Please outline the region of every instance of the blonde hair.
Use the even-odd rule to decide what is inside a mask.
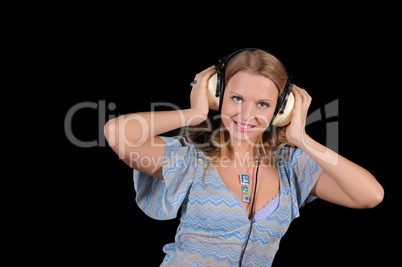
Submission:
[[[226,64],[225,79],[226,86],[229,81],[237,72],[242,71],[252,74],[264,76],[274,82],[279,92],[278,97],[283,93],[287,80],[287,74],[281,62],[274,56],[264,51],[256,49],[250,49],[239,53],[232,57]],[[229,133],[224,126],[218,113],[210,112],[206,121],[194,127],[202,131],[193,131],[186,133],[186,137],[189,142],[196,144],[208,157],[216,159],[212,161],[218,161],[224,157],[232,157],[232,152],[231,150]],[[272,160],[272,153],[286,145],[293,146],[286,138],[286,127],[277,127],[270,125],[270,130],[262,133],[258,138],[256,146],[256,155],[265,161]]]

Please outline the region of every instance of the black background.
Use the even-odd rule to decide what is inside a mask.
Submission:
[[[101,117],[107,118],[140,111],[149,111],[153,102],[171,102],[184,109],[189,107],[190,83],[198,72],[216,63],[218,59],[237,48],[248,47],[259,47],[270,51],[283,61],[296,84],[306,89],[313,99],[309,112],[321,109],[330,102],[337,100],[339,104],[339,116],[307,126],[307,133],[325,145],[326,123],[337,122],[339,126],[339,153],[370,171],[385,188],[385,199],[378,207],[368,210],[353,210],[317,200],[302,209],[300,218],[295,220],[282,240],[273,265],[277,267],[298,263],[311,266],[386,266],[392,262],[400,234],[398,223],[399,219],[397,206],[391,207],[397,199],[395,195],[398,176],[396,161],[399,152],[395,125],[397,113],[393,101],[400,96],[390,97],[397,75],[393,63],[396,57],[394,23],[386,14],[391,9],[336,7],[328,5],[308,14],[298,10],[292,13],[272,8],[255,6],[250,10],[196,13],[190,8],[178,15],[166,11],[158,5],[159,12],[147,12],[139,7],[126,12],[94,7],[53,14],[46,24],[45,30],[50,82],[53,88],[59,112],[57,129],[63,133],[55,148],[60,152],[54,159],[58,175],[49,181],[48,186],[52,187],[46,200],[50,217],[42,226],[47,246],[39,255],[54,263],[83,264],[105,264],[109,266],[132,266],[141,261],[143,266],[159,266],[163,259],[162,246],[173,241],[179,220],[157,221],[146,216],[136,205],[132,179],[132,170],[124,164],[98,135],[103,129]],[[84,108],[74,114],[71,125],[75,137],[83,141],[97,140],[98,145],[90,148],[78,147],[68,140],[62,125],[68,112],[74,105],[85,102],[98,104],[98,109]],[[100,103],[106,103],[105,115],[99,113]],[[110,103],[115,105],[114,109],[107,108]]]

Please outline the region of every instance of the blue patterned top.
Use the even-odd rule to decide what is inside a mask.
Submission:
[[[175,242],[165,245],[162,249],[166,254],[161,266],[238,266],[241,252],[249,231],[250,221],[243,205],[233,192],[228,189],[220,177],[216,168],[208,168],[204,175],[208,161],[197,147],[189,143],[182,137],[161,137],[166,144],[164,161],[162,169],[164,180],[158,179],[138,171],[134,170],[134,185],[136,192],[136,202],[143,212],[152,218],[159,220],[174,219],[182,206],[180,222],[175,238]],[[280,240],[287,230],[292,220],[299,217],[299,208],[308,202],[314,199],[309,193],[321,174],[322,168],[300,149],[285,147],[275,152],[280,180],[280,192],[267,206],[268,211],[263,212],[255,219],[249,241],[244,254],[242,266],[271,266],[275,255],[278,249]]]

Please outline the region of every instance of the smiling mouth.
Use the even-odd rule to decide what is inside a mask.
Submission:
[[[253,127],[254,129],[255,125],[247,124],[235,121],[234,122],[236,127],[241,131],[250,131]]]

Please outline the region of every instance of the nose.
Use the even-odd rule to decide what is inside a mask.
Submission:
[[[255,108],[253,104],[254,103],[245,103],[245,104],[240,106],[241,110],[238,112],[241,114],[241,118],[243,122],[249,121],[253,120],[253,116],[255,115]]]

